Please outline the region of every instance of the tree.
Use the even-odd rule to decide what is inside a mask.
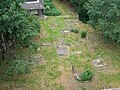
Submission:
[[[22,46],[22,47],[32,45],[33,43],[33,37],[37,36],[38,35],[40,30],[40,26],[39,19],[37,17],[30,15],[28,11],[26,11],[22,8],[20,3],[22,3],[25,1],[23,0],[1,0],[0,3],[0,46],[2,53],[2,59],[4,59],[5,53],[8,52],[11,47],[13,48],[17,47]]]
[[[87,13],[87,10],[84,6],[86,2],[87,4],[88,0],[70,0],[73,5],[78,13],[79,19],[80,20],[85,23],[89,20],[89,17]]]
[[[86,4],[86,8],[88,11],[88,13],[90,21],[89,22],[93,27],[102,31],[104,36],[105,40],[113,41],[113,42],[118,44],[119,46],[120,44],[120,0],[101,0],[103,1],[99,0],[87,0],[90,1]]]

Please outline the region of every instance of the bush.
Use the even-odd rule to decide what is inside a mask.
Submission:
[[[86,38],[87,32],[86,31],[82,31],[81,34],[81,38]]]
[[[8,76],[12,76],[17,75],[26,74],[30,72],[30,67],[31,63],[29,61],[22,59],[18,59],[10,61],[7,69],[6,74]]]
[[[84,23],[85,23],[89,20],[88,11],[84,6],[85,6],[85,4],[89,1],[87,0],[70,0],[71,3],[75,8],[78,13],[79,19],[80,20]]]
[[[77,34],[79,33],[79,30],[77,29],[71,29],[71,32],[73,32]]]
[[[46,9],[44,14],[48,16],[59,16],[61,14],[60,11],[59,11],[55,8],[53,8],[49,10]]]
[[[90,20],[89,22],[95,29],[100,30],[102,31],[104,38],[107,42],[112,41],[114,43],[118,44],[120,47],[120,0],[87,0],[90,2],[86,3],[86,9],[88,10],[89,20]]]
[[[50,6],[46,6],[45,9],[46,10],[50,10],[51,9]]]
[[[39,36],[40,32],[40,21],[38,17],[33,15],[30,15],[30,13],[22,8],[20,4],[21,2],[22,4],[24,0],[6,0],[8,1],[3,0],[1,1],[0,2],[0,48],[2,51],[2,57],[3,61],[5,58],[5,54],[9,53],[10,48],[11,50],[15,50],[16,48],[25,47],[31,45],[31,42],[35,42],[33,40],[33,38]],[[9,8],[9,9],[6,8],[10,7]]]
[[[94,73],[89,70],[85,70],[82,74],[81,77],[81,81],[91,81],[94,74],[92,74]]]
[[[61,15],[61,12],[57,9],[56,8],[53,4],[53,0],[45,0],[44,2],[45,10],[44,14],[48,16],[57,16]]]

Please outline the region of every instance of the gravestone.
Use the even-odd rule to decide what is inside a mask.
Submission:
[[[57,48],[57,52],[59,56],[69,55],[67,54],[69,54],[68,49],[69,48],[65,45],[58,45]]]
[[[71,32],[67,30],[63,30],[61,31],[63,35],[69,35],[69,32]]]
[[[48,43],[42,43],[42,46],[50,46],[52,44]]]
[[[36,64],[44,64],[44,60],[41,54],[36,54],[34,55],[33,55],[27,58],[30,60],[30,61]]]
[[[97,58],[99,59],[93,60],[92,64],[93,62],[93,64],[96,68],[98,72],[107,71],[108,70],[107,65],[102,58]]]

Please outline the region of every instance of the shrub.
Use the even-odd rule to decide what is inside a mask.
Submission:
[[[39,36],[40,30],[40,22],[39,18],[33,15],[30,15],[30,13],[22,8],[20,4],[21,2],[22,4],[24,0],[6,0],[8,1],[3,0],[1,1],[0,2],[0,48],[2,51],[2,57],[3,61],[5,58],[5,54],[9,53],[10,48],[12,50],[16,50],[14,49],[22,47],[26,47],[32,44],[30,43],[35,41],[33,39],[33,38]],[[9,9],[6,8],[10,7],[9,8]]]
[[[75,8],[78,13],[79,19],[80,20],[85,23],[89,20],[88,11],[84,6],[85,6],[85,4],[89,1],[87,0],[70,0],[71,3]]]
[[[89,20],[90,20],[89,23],[97,30],[101,30],[103,34],[104,38],[107,42],[111,42],[112,41],[114,43],[118,44],[120,47],[120,0],[87,0],[90,2],[86,3],[86,9],[88,10]]]
[[[81,77],[81,81],[91,81],[94,74],[92,74],[94,73],[89,70],[85,70],[82,74]]]
[[[48,16],[59,16],[61,14],[60,11],[59,11],[55,8],[53,8],[49,10],[46,9],[44,14]]]
[[[44,2],[45,10],[44,14],[48,16],[57,16],[61,15],[61,12],[57,9],[56,8],[53,3],[53,0],[45,0]]]
[[[29,61],[22,59],[18,59],[10,61],[7,69],[6,74],[8,76],[12,76],[17,75],[26,74],[30,72],[30,67],[31,63]]]
[[[50,6],[46,6],[45,8],[46,10],[50,10],[51,9]]]
[[[77,29],[71,29],[71,32],[73,32],[77,34],[79,33],[79,30]]]
[[[86,31],[82,31],[81,34],[81,38],[86,38],[87,32]]]

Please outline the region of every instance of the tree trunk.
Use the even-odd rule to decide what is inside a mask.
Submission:
[[[2,60],[6,59],[5,58],[6,46],[5,41],[3,33],[1,36],[2,42]]]

